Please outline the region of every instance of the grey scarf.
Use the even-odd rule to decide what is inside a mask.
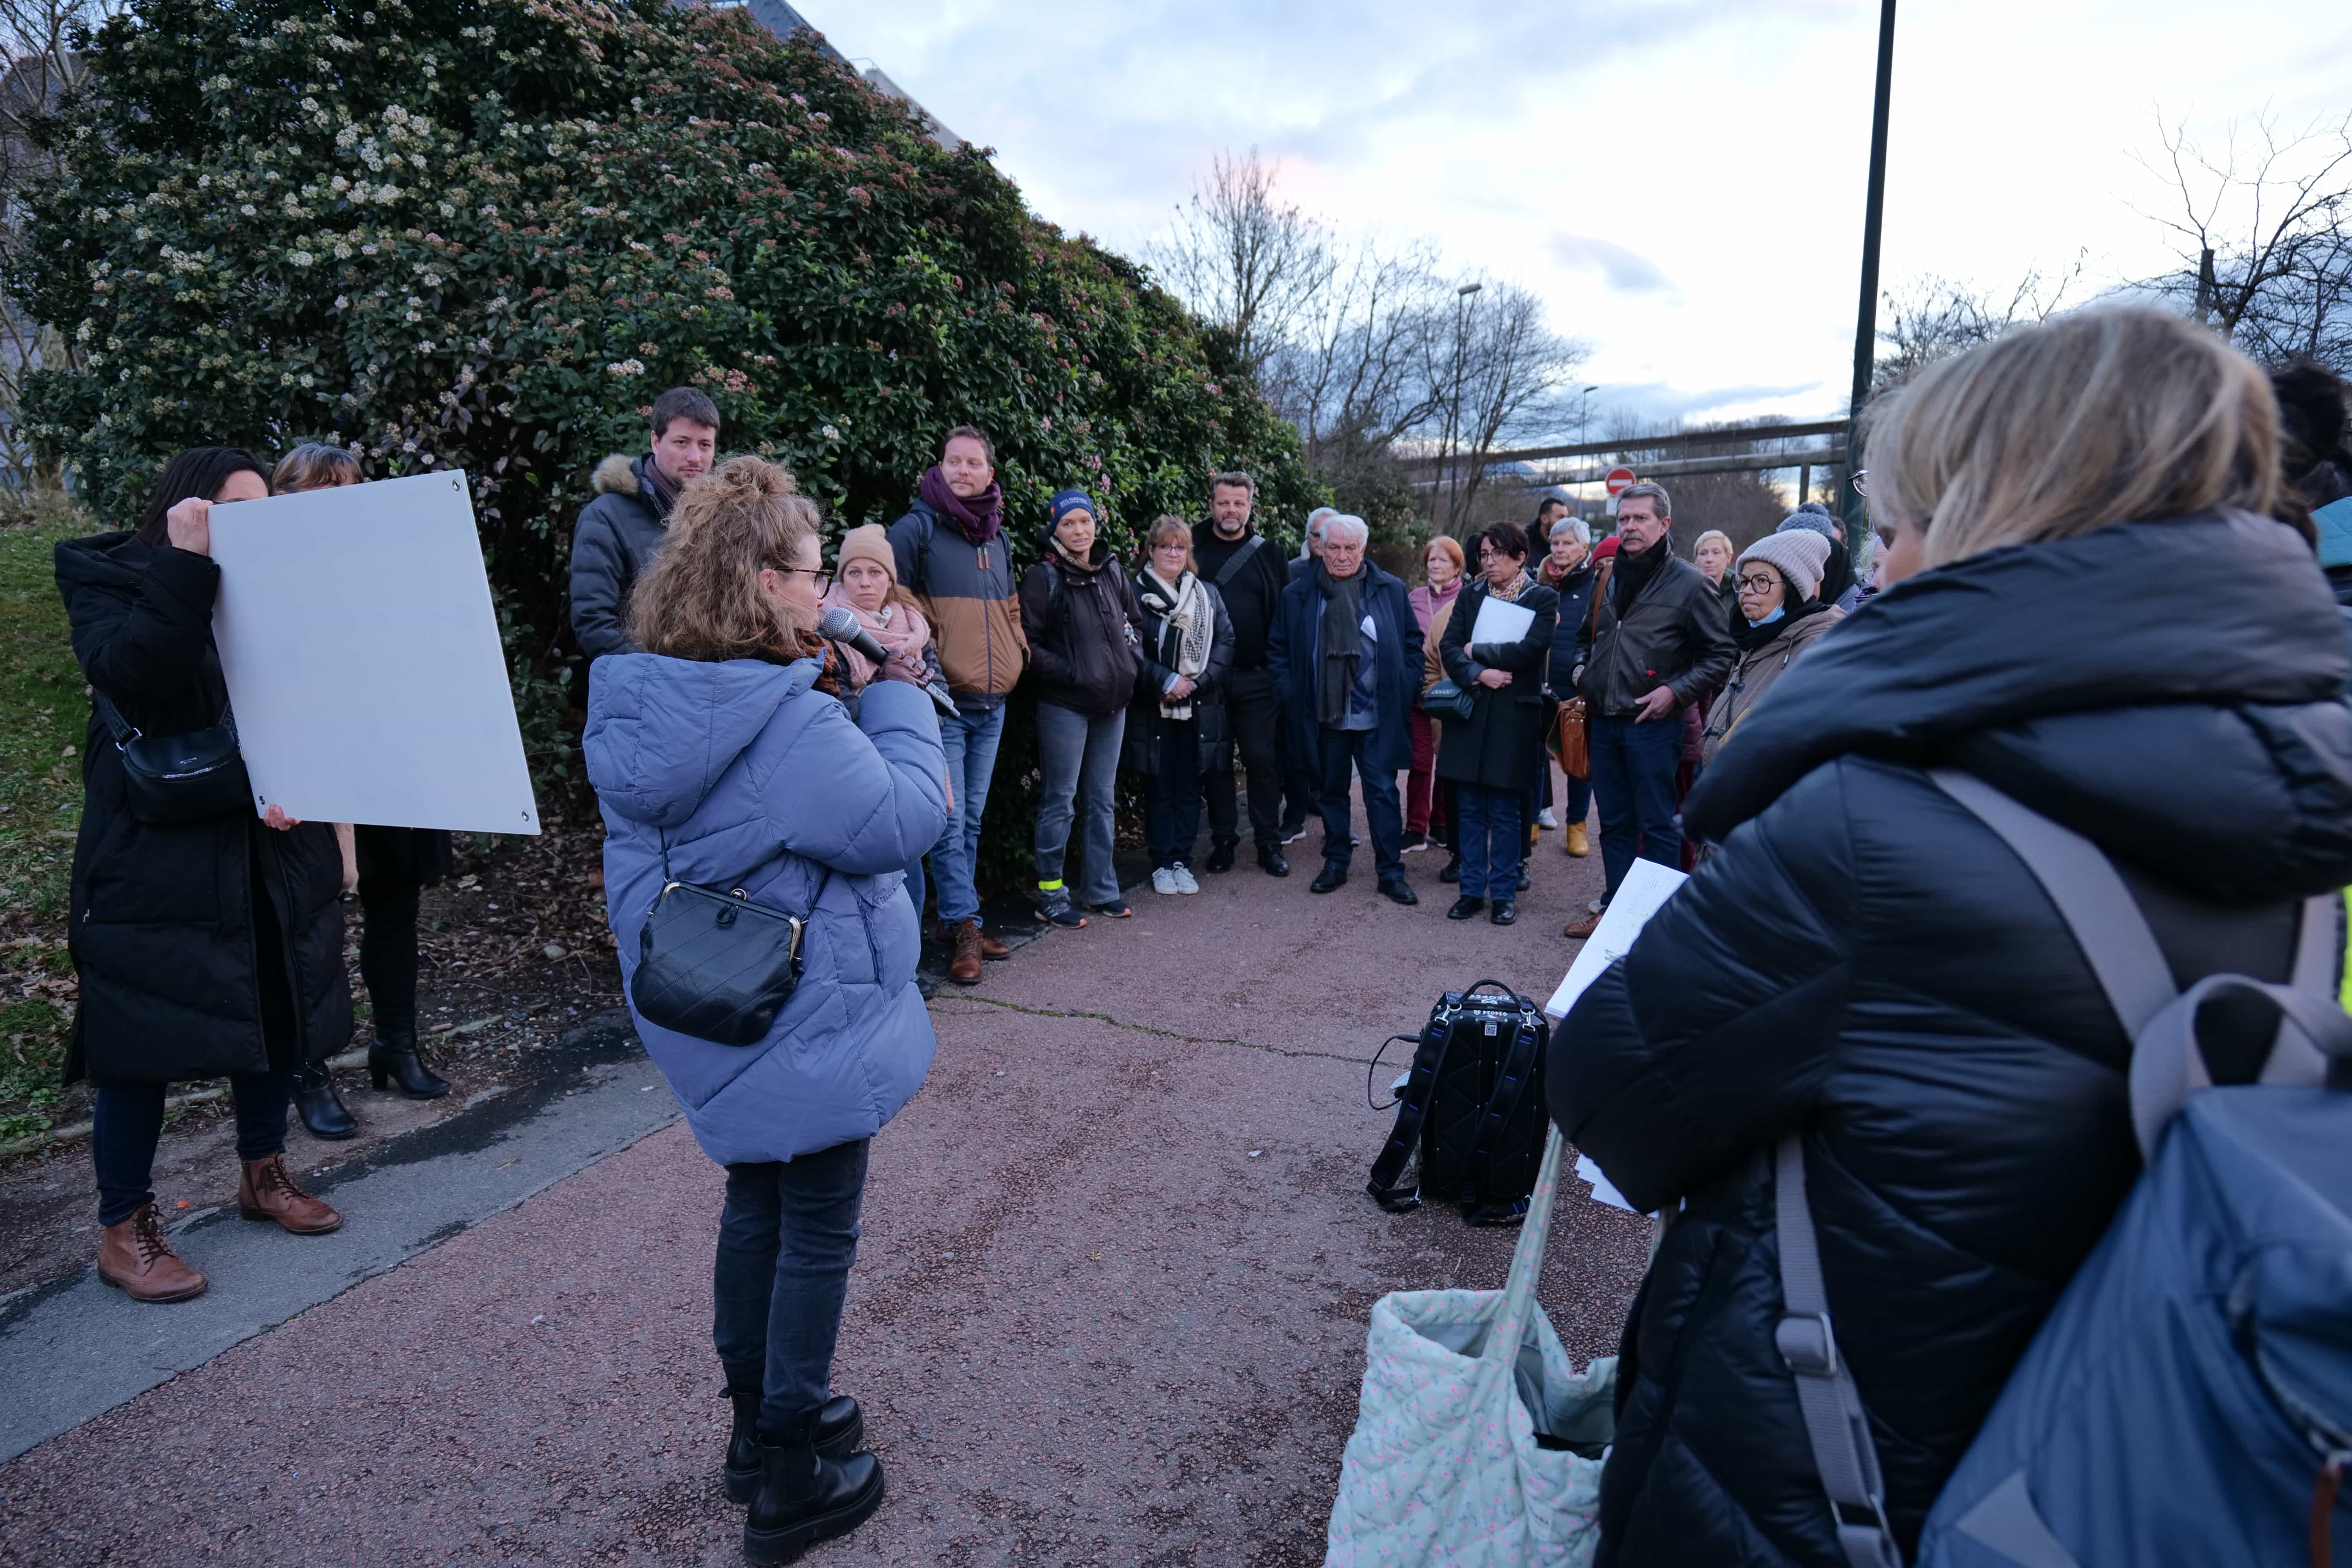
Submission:
[[[1336,729],[1344,726],[1361,660],[1360,605],[1362,585],[1368,574],[1363,565],[1349,578],[1334,580],[1319,559],[1315,569],[1319,592],[1325,596],[1319,638],[1320,653],[1317,702],[1318,723]]]

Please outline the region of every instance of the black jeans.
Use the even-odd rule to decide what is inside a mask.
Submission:
[[[419,963],[417,933],[421,887],[415,880],[362,878],[357,889],[364,916],[359,964],[371,1001],[375,1035],[380,1041],[395,1035],[414,1036],[416,1024],[416,997]]]
[[[1281,742],[1283,705],[1264,671],[1248,671],[1229,678],[1225,709],[1234,752],[1246,776],[1247,810],[1253,840],[1261,849],[1280,845],[1284,773]],[[1234,772],[1229,765],[1206,774],[1206,805],[1213,840],[1224,843],[1239,842],[1239,806]]]
[[[730,1164],[714,1271],[714,1343],[730,1388],[762,1390],[760,1432],[774,1442],[800,1441],[830,1394],[830,1373],[850,1268],[855,1259],[870,1141],[858,1140],[785,1162]]]
[[[1324,827],[1322,853],[1326,864],[1345,872],[1350,865],[1352,828],[1349,775],[1352,764],[1362,790],[1379,880],[1384,883],[1402,876],[1402,801],[1394,773],[1364,766],[1364,752],[1377,741],[1376,731],[1347,731],[1318,725],[1321,777],[1318,806]]]
[[[1190,861],[1199,828],[1202,800],[1198,718],[1177,721],[1160,717],[1153,743],[1155,770],[1150,779],[1147,805],[1147,840],[1155,870]]]

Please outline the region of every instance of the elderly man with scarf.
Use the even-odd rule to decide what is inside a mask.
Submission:
[[[1367,524],[1359,517],[1338,513],[1325,521],[1320,557],[1285,589],[1268,639],[1268,665],[1285,703],[1292,755],[1318,769],[1318,807],[1324,825],[1324,868],[1309,886],[1312,892],[1329,893],[1346,882],[1351,858],[1350,765],[1360,779],[1381,891],[1399,904],[1417,904],[1418,898],[1402,875],[1402,816],[1396,776],[1412,763],[1409,715],[1416,697],[1423,654],[1422,635],[1403,583],[1366,559]]]
[[[940,463],[924,472],[914,505],[888,531],[899,584],[916,595],[931,626],[944,677],[959,710],[940,721],[952,801],[943,834],[929,854],[939,917],[952,952],[950,977],[961,985],[978,983],[981,961],[1006,958],[1012,950],[981,930],[975,877],[978,839],[1003,725],[1005,701],[1028,663],[1029,650],[1015,595],[1017,584],[1001,521],[1002,490],[994,479],[992,444],[978,428],[962,425],[948,432]]]

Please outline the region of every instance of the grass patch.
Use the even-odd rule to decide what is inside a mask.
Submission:
[[[84,679],[70,650],[66,613],[53,576],[52,552],[56,542],[94,531],[88,517],[61,498],[17,492],[0,497],[0,1140],[47,1129],[64,1095],[58,1086],[75,984],[63,940],[73,847],[82,805],[81,763],[89,710]]]

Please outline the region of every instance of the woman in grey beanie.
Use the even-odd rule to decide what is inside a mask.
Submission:
[[[1824,604],[1850,611],[1854,605],[1848,595],[1859,595],[1850,552],[1837,521],[1821,502],[1805,501],[1778,527],[1780,534],[1801,530],[1817,533],[1832,545],[1817,597]]]
[[[1822,531],[1812,530],[1793,517],[1780,531],[1765,536],[1739,556],[1731,571],[1739,607],[1730,628],[1741,653],[1727,686],[1710,706],[1701,739],[1701,768],[1709,764],[1735,727],[1794,660],[1844,615],[1823,600],[1824,568],[1843,554]]]

